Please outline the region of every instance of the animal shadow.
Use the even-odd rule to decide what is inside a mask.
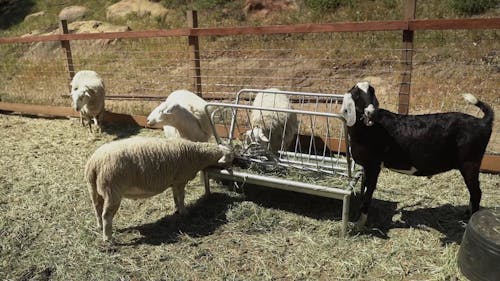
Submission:
[[[426,230],[427,228],[431,228],[441,232],[444,236],[441,240],[442,244],[460,243],[464,232],[464,229],[468,219],[465,213],[467,206],[455,206],[448,204],[439,207],[431,208],[424,208],[412,210],[391,209],[389,212],[387,208],[387,202],[374,200],[373,199],[368,218],[367,227],[359,232],[363,234],[367,234],[386,239],[390,238],[388,234],[391,229],[406,228],[410,228]],[[393,216],[398,213],[402,216],[393,222]],[[398,202],[391,202],[390,205],[395,207]]]
[[[242,201],[242,198],[234,197],[221,193],[213,193],[209,196],[203,196],[194,203],[187,206],[188,214],[184,216],[176,214],[168,215],[152,223],[136,226],[118,230],[120,232],[138,231],[143,236],[129,243],[121,244],[122,245],[135,245],[142,244],[159,245],[165,243],[173,243],[177,242],[182,234],[187,234],[192,237],[203,237],[211,234],[220,226],[227,222],[226,216],[226,212],[230,205],[235,202]]]
[[[130,123],[123,123],[118,124],[108,123],[104,123],[102,127],[103,132],[109,135],[111,135],[115,136],[113,140],[115,140],[127,138],[138,134],[140,131],[142,127],[138,125]]]
[[[271,188],[259,186],[259,185],[246,184],[243,189],[246,199],[265,207],[272,208],[294,213],[319,220],[341,220],[343,203],[342,200],[335,199],[317,196],[301,193]],[[373,199],[374,205],[383,210],[384,214],[391,218],[395,212],[397,203],[395,202]],[[351,200],[349,216],[349,221],[354,221],[358,216],[359,205],[357,196],[353,196]],[[377,222],[384,216],[376,216]]]
[[[445,236],[441,240],[442,244],[460,243],[469,217],[466,214],[467,206],[454,206],[450,204],[446,204],[441,206],[432,208],[425,208],[408,211],[403,209],[401,212],[401,221],[394,224],[393,228],[420,228],[427,227],[432,228],[440,232]]]

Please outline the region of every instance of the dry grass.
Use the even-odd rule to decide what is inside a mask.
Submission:
[[[170,192],[145,200],[125,200],[115,218],[114,231],[119,245],[111,246],[102,243],[100,233],[96,230],[92,208],[83,179],[83,167],[87,158],[98,146],[113,139],[135,135],[162,136],[162,131],[130,127],[108,127],[105,134],[90,137],[76,120],[31,118],[1,114],[0,179],[0,279],[15,280],[465,280],[456,266],[456,256],[464,229],[461,219],[467,205],[468,195],[458,172],[449,172],[430,179],[404,176],[384,171],[381,176],[370,219],[371,228],[362,233],[352,233],[348,238],[339,238],[341,205],[339,201],[256,187],[246,186],[242,194],[214,184],[212,198],[202,198],[203,188],[197,178],[187,186],[187,198],[190,214],[185,218],[172,217],[173,203]],[[484,207],[497,207],[500,199],[499,175],[481,174]]]

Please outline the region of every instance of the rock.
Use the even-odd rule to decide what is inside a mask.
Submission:
[[[159,3],[156,3],[145,0],[123,0],[119,2],[110,6],[106,10],[106,18],[109,20],[122,20],[127,18],[128,16],[135,15],[142,18],[147,18],[157,20],[163,20],[166,16],[169,10],[167,9]]]
[[[68,30],[70,34],[89,33],[118,32],[131,31],[130,27],[126,26],[115,25],[105,22],[94,20],[90,20],[88,21],[77,21],[68,24]],[[50,55],[61,50],[61,46],[59,41],[51,41],[47,42],[39,42],[31,44],[29,50],[25,52],[24,57],[37,57]],[[90,51],[89,46],[98,48],[102,48],[102,46],[115,43],[118,39],[99,39],[97,40],[88,40],[72,42],[72,49],[77,50],[80,48],[84,48],[88,51]],[[22,35],[22,37],[42,35],[50,35],[61,34],[61,30],[59,28],[47,33],[43,33],[39,30],[34,30],[27,34]],[[85,42],[82,44],[76,43],[78,42]]]
[[[27,15],[24,19],[24,21],[30,20],[37,17],[43,16],[47,13],[45,11],[42,11],[34,13]]]
[[[68,29],[70,33],[89,33],[110,32],[123,32],[132,30],[127,26],[123,26],[115,25],[105,22],[94,20],[90,20],[88,21],[80,21],[74,22],[68,25]]]
[[[70,6],[62,9],[59,14],[59,19],[62,20],[67,20],[68,22],[72,22],[85,18],[85,17],[88,13],[88,9],[86,7],[80,6]]]
[[[244,11],[245,15],[252,17],[263,18],[274,12],[278,12],[288,10],[298,10],[298,6],[295,0],[246,0],[245,2]]]

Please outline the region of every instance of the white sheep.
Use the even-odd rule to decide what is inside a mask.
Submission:
[[[76,73],[71,82],[71,95],[74,109],[80,113],[80,122],[84,127],[86,120],[90,131],[92,133],[92,120],[101,131],[101,123],[104,115],[105,97],[105,90],[104,83],[100,76],[95,71],[87,70],[83,70]]]
[[[165,134],[168,138],[177,134],[183,138],[193,141],[206,142],[212,135],[212,130],[209,118],[205,111],[205,106],[207,102],[195,94],[187,90],[176,90],[169,95],[166,100],[154,109],[147,118],[148,127],[157,124],[174,127],[178,131],[177,133],[171,128],[164,128]]]
[[[279,149],[285,150],[289,147],[295,136],[298,130],[298,124],[297,115],[294,113],[269,111],[270,110],[261,110],[253,109],[250,116],[250,120],[252,128],[245,133],[246,140],[246,144],[257,143],[262,146],[266,146],[269,145],[269,150],[274,153],[278,152]],[[292,107],[290,102],[286,94],[264,93],[259,91],[254,100],[252,106],[264,108],[268,108],[291,109]],[[278,91],[277,89],[267,89],[269,90]]]
[[[110,240],[112,236],[112,220],[119,207],[122,198],[129,198],[133,199],[150,197],[161,193],[168,188],[172,187],[175,206],[179,214],[186,214],[184,203],[185,185],[194,178],[197,172],[210,166],[227,165],[233,161],[233,152],[225,146],[212,143],[196,142],[180,139],[171,139],[144,137],[133,137],[107,143],[98,148],[88,160],[84,170],[94,208],[98,226],[103,233],[103,240]]]

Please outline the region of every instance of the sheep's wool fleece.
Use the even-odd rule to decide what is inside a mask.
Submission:
[[[151,196],[160,193],[172,185],[183,185],[195,177],[197,172],[209,166],[216,165],[218,161],[224,154],[216,144],[208,143],[199,143],[178,139],[149,138],[145,137],[134,137],[108,143],[103,145],[95,151],[88,161],[85,170],[86,179],[90,184],[95,183],[98,187],[98,193],[103,194],[104,190],[112,188],[114,192],[119,192],[126,197],[135,197],[130,192],[135,189],[139,189]]]
[[[297,133],[297,115],[294,113],[278,112],[262,110],[252,110],[251,115],[252,127],[261,127],[264,131],[265,135],[269,135],[269,131],[273,131],[271,138],[271,150],[276,151],[280,148],[283,135],[283,129],[286,125],[284,140],[285,147],[287,147],[293,138],[295,133]],[[292,107],[288,97],[284,94],[262,93],[258,93],[256,96],[252,105],[257,107],[272,108],[291,109]]]
[[[103,81],[101,77],[94,71],[84,70],[77,72],[71,83],[72,90],[74,88],[80,88],[85,86],[93,89],[95,93],[89,101],[82,107],[80,111],[83,116],[91,118],[99,114],[104,111],[105,103],[105,86]]]

